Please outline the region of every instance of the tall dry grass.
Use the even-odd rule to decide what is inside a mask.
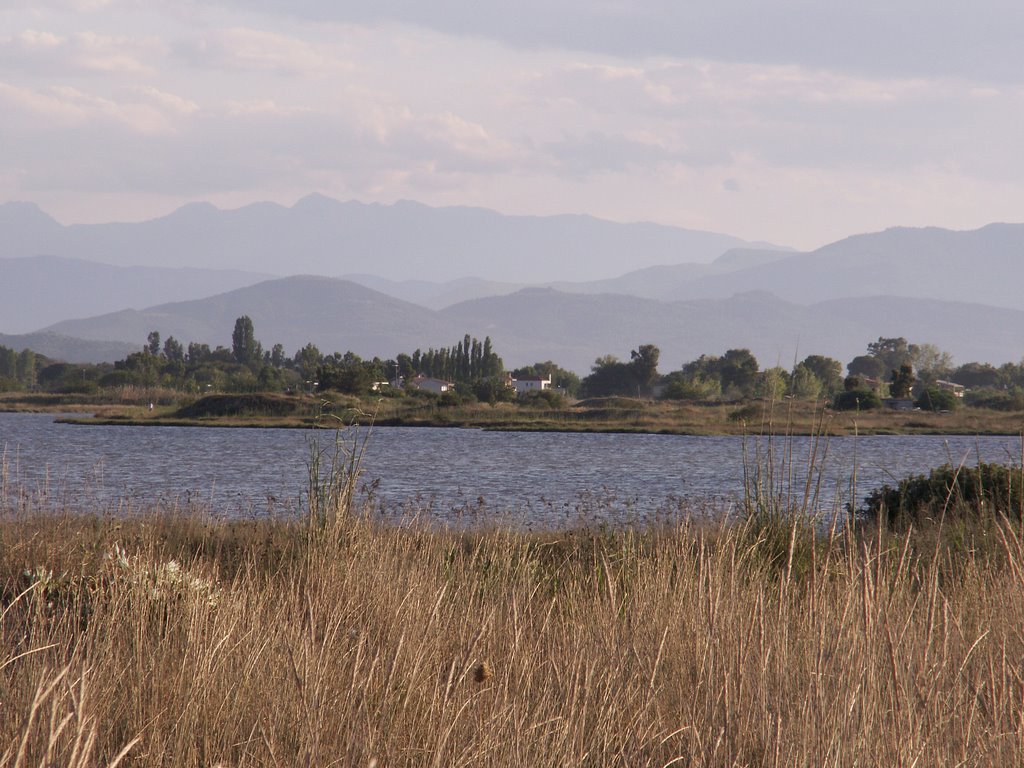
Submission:
[[[221,522],[177,514],[120,519],[49,513],[23,506],[0,520],[0,766],[144,766],[667,765],[1023,765],[1024,756],[1024,543],[1021,531],[1005,524],[986,528],[985,540],[951,550],[914,535],[793,533],[752,522],[728,525],[687,524],[661,529],[528,534],[505,530],[462,532],[383,526],[358,515],[338,515],[327,526],[285,521]]]

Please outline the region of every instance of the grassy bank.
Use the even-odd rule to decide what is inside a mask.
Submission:
[[[321,507],[320,523],[273,521],[228,522],[158,510],[129,519],[43,512],[23,495],[0,518],[0,766],[137,764],[143,766],[644,765],[1024,765],[1024,545],[1020,528],[1000,523],[957,528],[953,537],[930,532],[896,536],[879,531],[818,533],[767,515],[745,524],[692,523],[640,532],[595,530],[542,534],[381,526],[357,514],[334,515]]]
[[[631,432],[700,435],[734,435],[769,432],[783,428],[789,434],[921,434],[1018,435],[1024,430],[1024,412],[1009,412],[978,408],[962,408],[950,413],[873,411],[839,412],[824,408],[821,403],[791,401],[699,404],[615,398],[594,399],[558,408],[508,403],[443,405],[434,400],[415,398],[360,398],[328,394],[323,396],[245,395],[218,395],[194,400],[162,390],[147,394],[130,393],[95,403],[79,396],[10,396],[0,399],[0,410],[73,411],[84,414],[69,420],[79,423],[124,425],[306,428],[322,422],[324,413],[333,413],[346,419],[354,411],[375,414],[375,422],[382,426],[420,426],[474,428],[497,430],[582,432]]]

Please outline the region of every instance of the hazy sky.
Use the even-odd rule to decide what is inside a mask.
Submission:
[[[992,221],[1022,221],[1024,206],[1024,3],[992,0],[841,0],[546,0],[432,0],[3,0],[0,9],[0,200],[33,200],[65,223],[149,218],[199,199],[228,208],[263,199],[289,204],[314,190],[342,199],[478,205],[509,213],[583,212],[620,221],[647,220],[811,248],[853,233],[906,224],[973,228]]]

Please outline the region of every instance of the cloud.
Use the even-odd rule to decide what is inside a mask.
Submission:
[[[152,38],[139,39],[126,36],[106,36],[86,31],[65,36],[37,30],[25,30],[15,35],[0,39],[0,70],[18,71],[35,76],[60,74],[127,75],[150,74],[155,70],[145,61],[167,49],[160,40]]]
[[[88,129],[100,131],[112,124],[138,134],[171,134],[175,132],[177,121],[194,113],[199,109],[198,105],[187,99],[150,87],[135,88],[125,92],[122,99],[114,99],[69,86],[53,86],[41,89],[21,87],[0,81],[0,103],[4,108],[9,129],[21,132],[20,139],[39,142],[48,136],[51,140],[65,131]]]
[[[253,72],[265,72],[288,76],[323,77],[353,71],[353,64],[339,55],[331,46],[315,44],[301,39],[264,30],[241,27],[211,30],[194,39],[178,44],[176,52],[195,66],[207,69],[223,69]]]
[[[999,0],[981,0],[967,5],[959,0],[862,0],[855,4],[825,0],[786,0],[752,3],[747,0],[636,0],[630,3],[587,0],[522,0],[513,4],[459,0],[377,0],[371,4],[358,0],[219,0],[226,6],[308,18],[368,24],[397,23],[434,29],[449,35],[486,37],[507,45],[535,49],[578,50],[629,58],[660,57],[712,59],[722,61],[791,64],[847,71],[923,76],[957,76],[1002,81],[1019,78],[1024,69],[1024,7]]]

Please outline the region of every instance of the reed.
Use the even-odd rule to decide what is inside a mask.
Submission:
[[[121,518],[21,507],[0,517],[0,765],[288,766],[293,765],[698,765],[1024,765],[1024,543],[1019,526],[996,520],[991,529],[994,546],[925,557],[914,530],[896,535],[879,528],[811,535],[807,568],[780,562],[772,542],[753,521],[686,522],[639,531],[602,529],[533,534],[504,529],[467,531],[377,524],[356,505],[331,519],[331,536],[311,536],[305,520],[222,521],[198,514],[159,513]]]

